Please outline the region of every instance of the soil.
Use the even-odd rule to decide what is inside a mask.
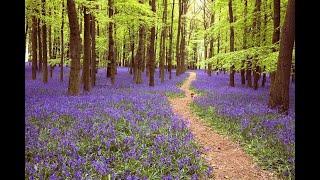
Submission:
[[[238,143],[234,142],[229,138],[227,136],[221,135],[216,132],[206,123],[198,117],[192,113],[189,105],[197,95],[189,90],[191,82],[196,79],[196,72],[189,72],[189,76],[180,89],[185,93],[186,97],[182,98],[169,98],[170,103],[174,113],[181,117],[185,120],[188,121],[189,127],[196,141],[202,148],[202,155],[213,169],[213,179],[239,179],[243,180],[264,179],[277,179],[275,175],[270,172],[261,169],[253,160],[249,155],[245,153]]]

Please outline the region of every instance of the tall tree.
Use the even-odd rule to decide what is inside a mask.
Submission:
[[[67,0],[68,17],[69,21],[70,35],[70,48],[71,66],[69,82],[68,90],[68,94],[71,95],[78,95],[80,92],[80,44],[80,34],[78,20],[75,4],[75,0]]]
[[[62,10],[61,31],[60,30],[61,38],[61,53],[60,68],[60,80],[62,83],[63,79],[63,70],[64,66],[63,68],[64,64],[64,33],[63,35],[64,29],[64,1],[62,1]]]
[[[280,44],[280,48],[278,60],[277,65],[277,70],[275,76],[274,83],[270,90],[269,106],[272,108],[279,106],[280,112],[287,112],[289,108],[289,88],[290,78],[292,59],[292,53],[294,44],[295,36],[295,0],[289,0],[288,2],[286,14],[283,27],[282,27]]]
[[[164,8],[163,13],[163,20],[162,18],[163,25],[161,34],[161,38],[160,61],[160,76],[161,82],[164,82],[164,68],[165,54],[166,40],[167,28],[166,24],[167,18],[167,0],[163,0],[163,4]]]
[[[244,0],[244,25],[243,42],[243,49],[247,49],[247,33],[248,29],[247,24],[247,11],[248,13],[247,6],[247,0]],[[241,84],[245,85],[245,69],[244,65],[245,63],[244,59],[241,63],[241,68],[240,72],[241,76]]]
[[[261,45],[261,40],[260,36],[261,36],[260,30],[261,24],[261,17],[260,13],[261,9],[261,0],[256,0],[255,5],[254,15],[253,28],[253,38],[255,42],[255,46],[258,47]],[[258,60],[257,57],[254,57],[254,84],[253,88],[256,90],[257,90],[259,85],[258,82],[260,78],[261,68],[258,64]]]
[[[91,90],[90,73],[90,68],[91,50],[91,44],[90,23],[90,15],[86,7],[83,8],[84,20],[84,51],[83,68],[82,75],[84,83],[83,82],[84,87],[84,91],[89,91]]]
[[[210,38],[209,49],[209,58],[212,58],[214,53],[213,45],[215,44],[213,44],[214,42],[212,35]],[[209,76],[211,76],[212,72],[212,63],[209,62],[208,65],[208,71],[207,71]],[[211,15],[210,26],[212,27],[214,23],[214,19],[215,15],[213,11]],[[213,4],[213,0],[212,0],[212,2]]]
[[[134,62],[135,72],[135,83],[138,84],[142,83],[142,77],[141,77],[143,61],[143,52],[145,41],[144,42],[145,32],[145,26],[142,24],[140,24],[139,31],[139,36],[138,49],[135,58]],[[143,0],[139,0],[139,3],[143,4]]]
[[[129,65],[130,63],[130,74],[133,74],[134,58],[135,41],[134,32],[130,31],[130,30],[129,28],[130,43],[131,55],[131,59]]]
[[[155,26],[152,26],[151,29],[150,43],[149,54],[149,86],[154,86],[154,80],[155,62]],[[156,12],[156,0],[151,0],[151,4],[152,10],[155,14]]]
[[[274,44],[278,44],[280,39],[280,0],[274,0],[273,3],[273,25],[274,29],[273,30],[272,43]],[[274,85],[275,72],[271,72],[270,74],[271,82],[271,89]],[[276,51],[276,49],[273,49],[273,51]]]
[[[92,45],[91,56],[91,74],[91,80],[92,86],[95,86],[96,84],[96,70],[97,72],[96,65],[96,34],[96,19],[94,15],[92,13],[91,18],[91,29],[90,27],[91,33],[91,41]]]
[[[35,16],[32,16],[32,79],[35,80],[36,78],[37,59],[37,21]]]
[[[42,60],[43,62],[42,58],[43,54],[42,53],[42,41],[41,34],[42,30],[41,25],[41,21],[42,20],[38,19],[38,29],[37,27],[38,31],[38,59],[39,57],[38,64],[39,62],[38,67],[38,71],[41,72],[42,72]]]
[[[47,31],[46,22],[43,22],[42,27],[42,37],[43,53],[43,82],[46,83],[48,82],[48,71],[47,54]],[[45,0],[42,0],[42,15],[45,16],[46,14],[45,6],[46,2]]]
[[[171,18],[170,33],[169,37],[170,41],[169,46],[168,61],[168,67],[169,75],[169,79],[171,79],[172,62],[173,56],[173,52],[172,50],[173,46],[172,48],[173,42],[173,22],[174,6],[174,1],[176,0],[173,0],[172,5],[171,14]]]
[[[108,55],[108,59],[110,62],[110,69],[108,64],[108,67],[110,71],[111,83],[114,84],[115,82],[115,60],[114,45],[113,32],[114,24],[111,20],[109,23],[108,30],[109,35],[108,36],[109,44]],[[112,0],[108,0],[109,14],[109,18],[111,19],[113,18],[114,10],[114,5],[113,7],[114,1]]]
[[[180,20],[182,21],[181,31],[181,35],[180,52],[180,74],[185,72],[186,68],[185,70],[186,51],[186,27],[187,25],[186,16],[185,16],[187,12],[187,0],[182,0],[182,14],[180,14],[184,17]]]
[[[181,67],[180,56],[180,41],[181,25],[181,20],[182,8],[183,10],[182,5],[182,0],[179,0],[179,4],[178,2],[179,8],[178,25],[177,33],[176,50],[176,64],[177,62],[176,69],[176,76],[180,75],[181,68],[179,67]]]
[[[229,0],[228,5],[229,11],[229,15],[230,31],[230,52],[233,52],[234,50],[234,29],[233,24],[234,20],[233,16],[232,1],[233,0]],[[230,70],[230,74],[229,85],[232,87],[236,86],[234,84],[234,75],[235,73],[234,66],[232,63]]]

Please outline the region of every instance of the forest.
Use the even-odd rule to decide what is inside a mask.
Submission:
[[[25,45],[25,178],[30,179],[223,179],[295,179],[295,0],[49,0],[25,0]]]

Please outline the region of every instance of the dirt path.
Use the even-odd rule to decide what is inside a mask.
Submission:
[[[194,136],[196,141],[205,149],[209,149],[205,152],[203,152],[203,156],[213,168],[214,179],[239,179],[243,180],[264,179],[276,179],[272,174],[266,171],[262,170],[255,164],[250,156],[244,153],[240,146],[224,136],[220,135],[210,128],[205,122],[200,120],[197,116],[192,113],[188,105],[192,102],[191,92],[189,89],[191,82],[196,79],[196,73],[190,71],[190,75],[184,83],[180,89],[184,91],[187,97],[181,98],[170,98],[169,100],[173,110],[176,114],[182,117],[190,123],[190,129]]]

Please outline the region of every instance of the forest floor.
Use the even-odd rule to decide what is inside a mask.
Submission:
[[[276,179],[274,175],[267,171],[261,169],[253,160],[250,156],[243,151],[239,144],[235,143],[226,136],[221,135],[216,132],[208,125],[198,117],[192,113],[189,105],[192,103],[193,99],[191,96],[190,84],[196,79],[196,72],[190,72],[189,76],[183,84],[180,89],[184,92],[186,96],[182,98],[169,98],[170,103],[172,107],[174,113],[188,121],[189,127],[197,143],[205,150],[202,155],[208,162],[213,168],[214,179]]]

